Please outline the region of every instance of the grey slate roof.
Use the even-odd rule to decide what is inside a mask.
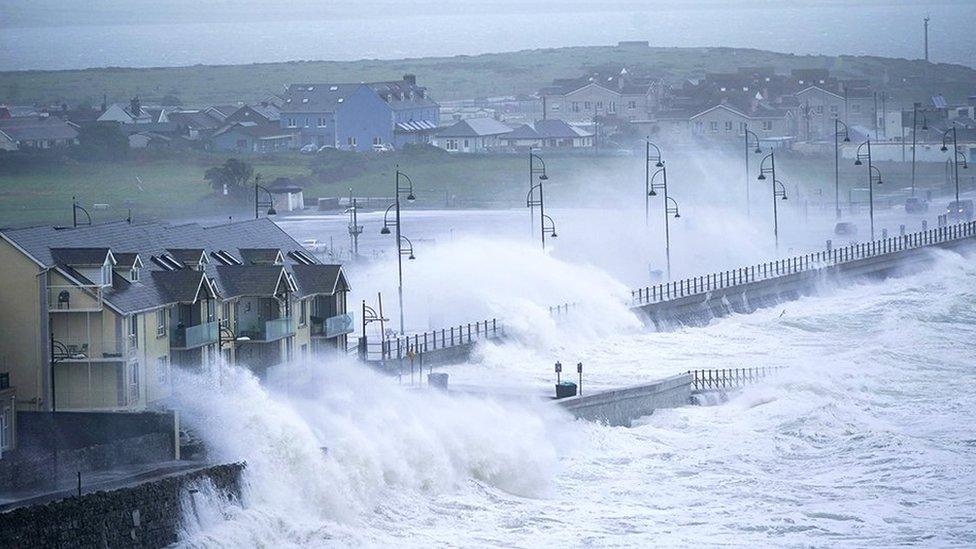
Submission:
[[[271,220],[263,218],[208,227],[197,224],[169,225],[155,222],[137,223],[116,222],[58,230],[50,226],[7,229],[0,228],[0,235],[11,241],[45,268],[53,268],[63,264],[54,257],[65,258],[54,250],[69,248],[108,249],[121,254],[139,254],[144,261],[143,274],[138,282],[131,283],[118,275],[113,278],[113,286],[104,293],[104,300],[110,306],[124,313],[148,310],[176,302],[175,298],[184,295],[180,287],[174,288],[170,275],[154,276],[155,272],[195,272],[190,270],[168,271],[148,258],[181,249],[204,249],[208,256],[216,250],[225,250],[236,257],[242,257],[241,249],[268,248],[282,251],[284,266],[240,266],[241,271],[253,272],[253,275],[240,275],[233,271],[226,277],[219,276],[218,269],[224,268],[212,259],[202,270],[216,282],[217,290],[222,297],[231,297],[244,288],[249,289],[254,287],[248,276],[264,280],[263,269],[292,270],[297,263],[287,253],[305,249]]]
[[[277,248],[242,248],[238,250],[245,264],[249,263],[253,265],[263,265],[274,264],[278,257],[280,252]]]
[[[335,112],[341,98],[347,97],[364,84],[335,84],[323,83],[313,84],[293,84],[288,87],[284,95],[284,101],[281,107],[281,113],[300,113]]]
[[[239,266],[216,266],[217,280],[223,290],[221,294],[224,297],[255,296],[268,296],[273,295],[279,284],[284,268],[280,265],[243,265]]]
[[[296,281],[302,295],[330,294],[334,291],[348,290],[349,286],[339,265],[305,265],[297,264],[291,267]]]
[[[491,118],[472,118],[458,121],[457,123],[437,131],[435,135],[439,137],[474,137],[498,135],[512,131],[512,128],[498,121]]]
[[[109,248],[104,247],[98,248],[94,247],[90,248],[84,247],[70,248],[52,248],[50,252],[53,260],[56,264],[75,266],[101,266],[109,253]]]
[[[0,130],[14,141],[53,140],[76,139],[79,133],[71,126],[57,117],[15,117],[8,119],[0,119]]]
[[[185,269],[177,271],[154,271],[150,273],[151,276],[171,303],[172,302],[191,303],[195,301],[197,293],[200,288],[202,279],[206,274],[202,272]]]

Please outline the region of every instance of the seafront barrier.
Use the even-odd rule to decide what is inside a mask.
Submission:
[[[932,261],[931,249],[959,250],[972,245],[976,240],[976,222],[966,222],[868,242],[858,243],[740,268],[672,281],[633,290],[631,308],[650,324],[662,330],[675,324],[704,324],[714,318],[734,313],[746,313],[815,293],[823,283],[866,277],[886,277],[896,272],[922,269]],[[377,342],[371,342],[359,356],[365,362],[394,374],[426,367],[464,362],[477,342],[506,337],[503,320],[485,321]],[[561,316],[572,310],[572,304],[550,307],[550,315]]]
[[[66,498],[44,504],[36,504],[15,509],[0,515],[0,547],[58,547],[64,549],[98,547],[126,548],[149,547],[163,547],[178,542],[179,528],[192,493],[208,483],[222,497],[232,500],[240,500],[241,480],[244,464],[233,463],[202,467],[195,470],[166,475],[130,486],[112,490],[95,492]]]

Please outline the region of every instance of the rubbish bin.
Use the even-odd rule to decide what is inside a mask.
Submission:
[[[568,397],[572,397],[577,395],[577,384],[572,382],[564,381],[556,384],[556,398],[559,399]]]
[[[428,386],[435,388],[442,390],[448,390],[448,373],[432,373],[428,374]]]

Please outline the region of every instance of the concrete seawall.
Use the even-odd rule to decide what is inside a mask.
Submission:
[[[692,375],[680,374],[650,383],[562,399],[556,402],[577,418],[598,422],[613,426],[630,426],[632,421],[638,418],[649,415],[656,409],[671,408],[688,405],[691,398]]]
[[[971,238],[935,244],[922,248],[912,248],[804,271],[670,299],[665,301],[649,303],[634,307],[649,323],[660,329],[665,328],[675,323],[698,325],[706,323],[712,319],[734,313],[751,313],[758,309],[797,299],[804,295],[813,295],[825,284],[852,278],[882,278],[898,273],[916,272],[930,266],[933,261],[932,249],[941,249],[959,251],[973,248],[974,242]]]

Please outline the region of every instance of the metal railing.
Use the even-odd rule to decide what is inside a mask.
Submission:
[[[785,369],[785,367],[753,367],[748,368],[714,369],[692,370],[687,372],[692,378],[692,392],[715,390],[732,390],[758,381],[774,373]]]
[[[632,304],[636,306],[666,301],[689,296],[823,268],[883,255],[976,236],[976,221],[940,227],[903,235],[865,242],[768,262],[757,265],[692,277],[637,289],[631,291]]]
[[[170,339],[171,347],[185,349],[190,349],[217,342],[218,330],[218,321],[212,321],[197,325],[186,327],[178,327],[172,330]]]
[[[281,317],[281,318],[269,320],[262,322],[245,323],[241,322],[242,326],[238,331],[238,336],[247,337],[252,341],[261,342],[270,342],[295,334],[295,328],[293,318],[289,317]]]
[[[399,337],[388,338],[381,341],[374,342],[360,338],[358,348],[359,357],[363,360],[370,361],[380,361],[405,359],[416,355],[463,345],[468,345],[478,341],[503,337],[505,333],[502,323],[495,319],[466,324]]]
[[[64,345],[66,356],[61,357],[60,361],[89,361],[118,360],[124,357],[125,352],[130,348],[129,343],[130,339],[127,335],[119,339],[111,337],[96,337],[66,337],[58,336],[58,342]]]

